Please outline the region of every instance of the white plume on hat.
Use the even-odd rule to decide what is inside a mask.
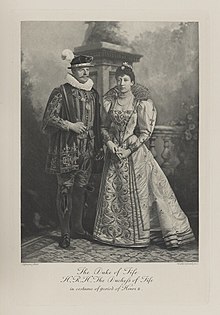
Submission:
[[[72,61],[74,57],[75,57],[73,52],[69,49],[64,49],[61,54],[61,57],[62,59],[67,61],[70,62]]]

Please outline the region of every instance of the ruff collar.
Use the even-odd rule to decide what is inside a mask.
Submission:
[[[66,79],[69,84],[78,89],[84,90],[86,91],[90,91],[92,88],[94,83],[93,82],[90,78],[84,83],[80,83],[74,76],[69,73],[67,73]]]

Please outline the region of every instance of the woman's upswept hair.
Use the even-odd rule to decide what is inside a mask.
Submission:
[[[123,64],[116,69],[115,76],[115,77],[117,81],[117,77],[125,75],[128,75],[130,77],[131,81],[135,83],[135,75],[133,71],[132,66],[131,67],[128,63],[124,62]]]

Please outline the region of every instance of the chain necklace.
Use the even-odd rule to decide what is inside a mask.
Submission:
[[[118,96],[117,101],[117,103],[118,105],[123,107],[124,106],[129,105],[132,99],[133,95],[132,93],[131,95],[128,99],[128,97],[124,98],[119,98]],[[118,99],[123,100],[124,103],[120,103],[119,101],[120,100]]]

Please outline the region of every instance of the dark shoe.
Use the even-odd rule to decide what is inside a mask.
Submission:
[[[59,241],[59,246],[64,249],[67,249],[70,245],[70,236],[68,234],[64,234],[61,238],[60,243]]]
[[[177,245],[171,245],[173,246],[168,246],[167,249],[173,251],[179,249],[179,246]]]
[[[86,231],[82,232],[84,233],[79,232],[81,233],[75,232],[71,234],[73,235],[71,235],[73,239],[85,239],[91,241],[93,241],[93,238],[91,234]]]

